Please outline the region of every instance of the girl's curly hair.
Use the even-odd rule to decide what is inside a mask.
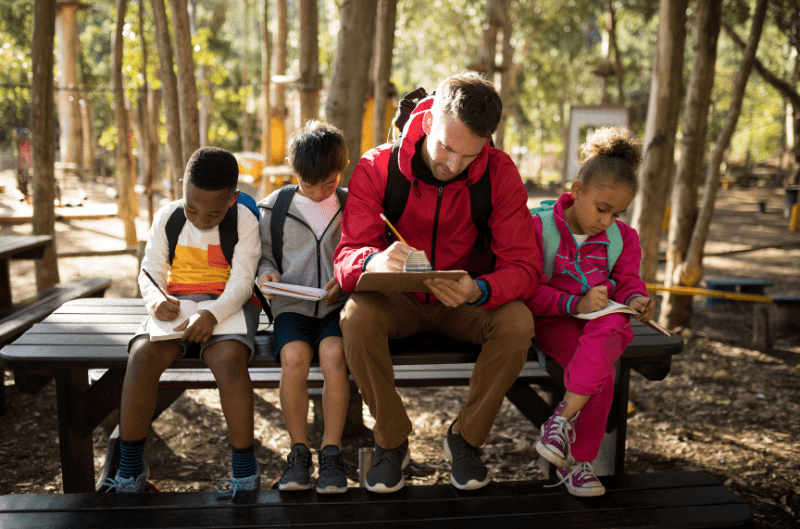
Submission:
[[[635,193],[638,188],[638,181],[635,173],[642,161],[641,149],[637,138],[627,128],[611,127],[602,127],[594,132],[582,147],[581,161],[582,165],[576,178],[587,185],[595,176],[612,175],[622,182],[631,186]]]

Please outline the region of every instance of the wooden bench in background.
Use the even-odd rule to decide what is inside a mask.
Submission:
[[[408,486],[393,494],[373,494],[362,488],[351,488],[342,495],[319,495],[314,490],[286,492],[268,490],[238,493],[234,499],[222,498],[215,492],[191,492],[144,494],[120,494],[10,495],[0,496],[0,526],[18,529],[38,529],[42,527],[153,527],[213,527],[264,528],[298,526],[309,528],[352,527],[386,528],[419,527],[482,529],[487,527],[536,529],[587,528],[752,528],[753,512],[728,489],[706,474],[689,472],[671,472],[600,477],[608,492],[602,497],[581,499],[570,495],[562,488],[544,488],[545,482],[493,482],[478,491],[461,491],[449,485]]]
[[[111,282],[110,278],[86,278],[58,284],[42,291],[33,296],[13,306],[10,312],[0,319],[0,347],[9,343],[21,335],[33,325],[41,321],[66,302],[87,297],[103,297]],[[52,377],[46,380],[38,379],[37,384],[26,387],[24,393],[37,393]],[[0,417],[6,412],[6,404],[4,387],[0,387]]]

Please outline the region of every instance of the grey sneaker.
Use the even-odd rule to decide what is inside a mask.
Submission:
[[[451,461],[451,484],[462,490],[473,490],[481,488],[488,484],[491,479],[488,475],[488,471],[481,459],[483,453],[481,449],[471,445],[458,433],[453,433],[453,427],[454,421],[449,427],[444,446],[446,455]]]
[[[218,483],[216,489],[218,493],[224,494],[231,493],[231,500],[235,497],[236,493],[240,491],[256,491],[260,490],[261,479],[260,476],[260,467],[257,461],[256,464],[256,471],[254,475],[243,478],[236,478],[232,476],[227,480],[223,480]],[[221,488],[226,485],[227,485],[227,488]]]
[[[340,451],[336,446],[328,445],[318,454],[319,464],[319,474],[316,489],[318,493],[327,494],[343,493],[347,491],[348,487],[346,473],[346,466],[342,458]]]
[[[311,488],[310,475],[313,471],[312,454],[306,446],[300,443],[293,445],[291,452],[287,457],[287,466],[280,480],[279,485],[279,490],[306,490]]]
[[[143,470],[137,477],[125,478],[120,477],[118,472],[114,479],[106,478],[102,484],[108,487],[107,492],[111,492],[112,488],[117,493],[141,493],[146,492],[147,480],[149,473],[149,468],[145,460],[143,466]]]
[[[375,443],[375,453],[373,463],[366,476],[366,487],[369,491],[381,493],[389,493],[394,492],[402,488],[405,484],[402,470],[407,466],[410,460],[410,455],[407,439],[399,447],[392,449],[384,449]]]

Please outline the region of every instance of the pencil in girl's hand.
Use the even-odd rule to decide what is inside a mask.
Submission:
[[[144,269],[141,270],[144,274],[152,283],[162,295],[164,297],[166,301],[170,302],[172,301],[156,282],[152,276]]]
[[[397,231],[388,219],[382,212],[380,216],[398,239],[398,240],[404,244],[407,244],[405,240],[403,238]]]

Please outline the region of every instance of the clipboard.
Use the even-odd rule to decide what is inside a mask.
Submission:
[[[424,280],[434,278],[441,278],[455,280],[459,280],[469,273],[463,270],[449,271],[411,272],[365,272],[361,274],[354,290],[355,292],[368,291],[395,292],[431,292],[423,283]]]

